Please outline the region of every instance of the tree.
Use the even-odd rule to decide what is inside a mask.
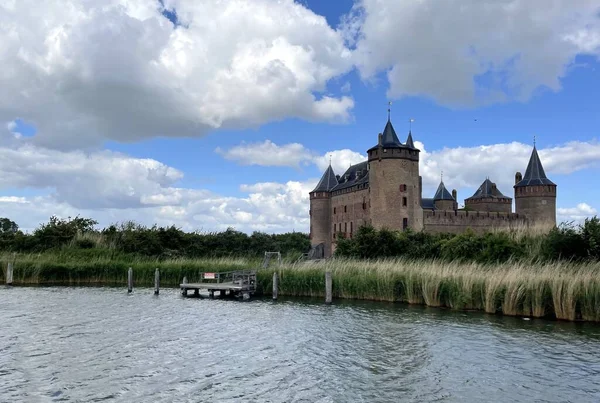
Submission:
[[[7,218],[2,217],[1,219],[0,217],[0,234],[14,234],[19,230],[19,226],[13,221]]]

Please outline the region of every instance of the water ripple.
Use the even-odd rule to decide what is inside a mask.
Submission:
[[[483,401],[600,402],[600,327],[596,325],[534,321],[388,304],[348,302],[328,306],[308,301],[253,301],[245,303],[233,301],[181,299],[176,290],[164,290],[157,299],[150,290],[138,289],[130,296],[123,289],[99,288],[16,288],[0,290],[0,312],[3,322],[0,332],[0,402],[116,401],[131,402],[236,402],[241,401],[264,402],[479,402]]]

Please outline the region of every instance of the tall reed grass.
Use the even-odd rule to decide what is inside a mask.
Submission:
[[[152,286],[154,279],[154,270],[158,267],[161,271],[161,284],[166,287],[178,285],[185,275],[191,281],[199,280],[203,271],[229,271],[253,268],[258,269],[258,291],[269,295],[272,289],[272,273],[278,271],[280,278],[279,294],[283,296],[301,296],[324,297],[325,287],[324,272],[332,271],[334,298],[341,298],[401,302],[461,310],[480,310],[492,314],[516,315],[600,322],[600,262],[578,263],[563,261],[542,263],[517,261],[498,264],[451,262],[439,260],[407,260],[397,259],[367,260],[333,259],[325,261],[296,263],[284,261],[281,266],[260,270],[261,259],[233,258],[155,260],[116,255],[88,256],[84,258],[58,254],[0,255],[0,263],[4,269],[8,261],[14,261],[14,284],[125,285],[127,280],[127,267],[133,267],[135,286]],[[1,279],[4,283],[4,272],[0,271]]]

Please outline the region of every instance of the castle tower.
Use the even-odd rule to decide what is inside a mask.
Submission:
[[[457,210],[457,203],[454,197],[446,188],[443,181],[441,181],[435,194],[434,199],[434,205],[435,209],[440,210]],[[455,193],[455,191],[452,192]]]
[[[378,144],[367,151],[368,155],[370,198],[370,213],[372,225],[377,229],[386,228],[399,230],[409,228],[420,232],[423,228],[423,211],[421,207],[421,193],[419,171],[419,151],[414,145],[410,131],[405,145],[400,142],[389,118],[382,134],[379,135]]]
[[[465,199],[465,208],[472,211],[497,212],[512,213],[512,198],[504,195],[502,193],[493,182],[492,183],[488,177],[480,186],[473,196]]]
[[[522,179],[519,171],[515,176],[515,184],[514,188],[516,213],[526,216],[533,224],[555,226],[556,224],[556,199],[557,185],[547,178],[540,160],[535,144],[525,173]]]
[[[311,246],[314,248],[323,243],[323,256],[313,256],[317,258],[324,257],[330,257],[332,253],[331,210],[331,189],[337,185],[338,181],[330,164],[315,189],[309,193],[310,199],[310,234]]]

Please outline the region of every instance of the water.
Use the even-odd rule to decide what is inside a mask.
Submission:
[[[138,289],[130,296],[124,289],[78,288],[0,288],[0,402],[107,401],[132,402],[565,402],[600,402],[600,326],[498,317],[475,313],[461,313],[395,304],[349,302],[326,306],[317,301],[288,300],[275,303],[267,300],[246,302],[211,300],[182,299],[176,290],[163,290],[157,299],[150,289]]]

